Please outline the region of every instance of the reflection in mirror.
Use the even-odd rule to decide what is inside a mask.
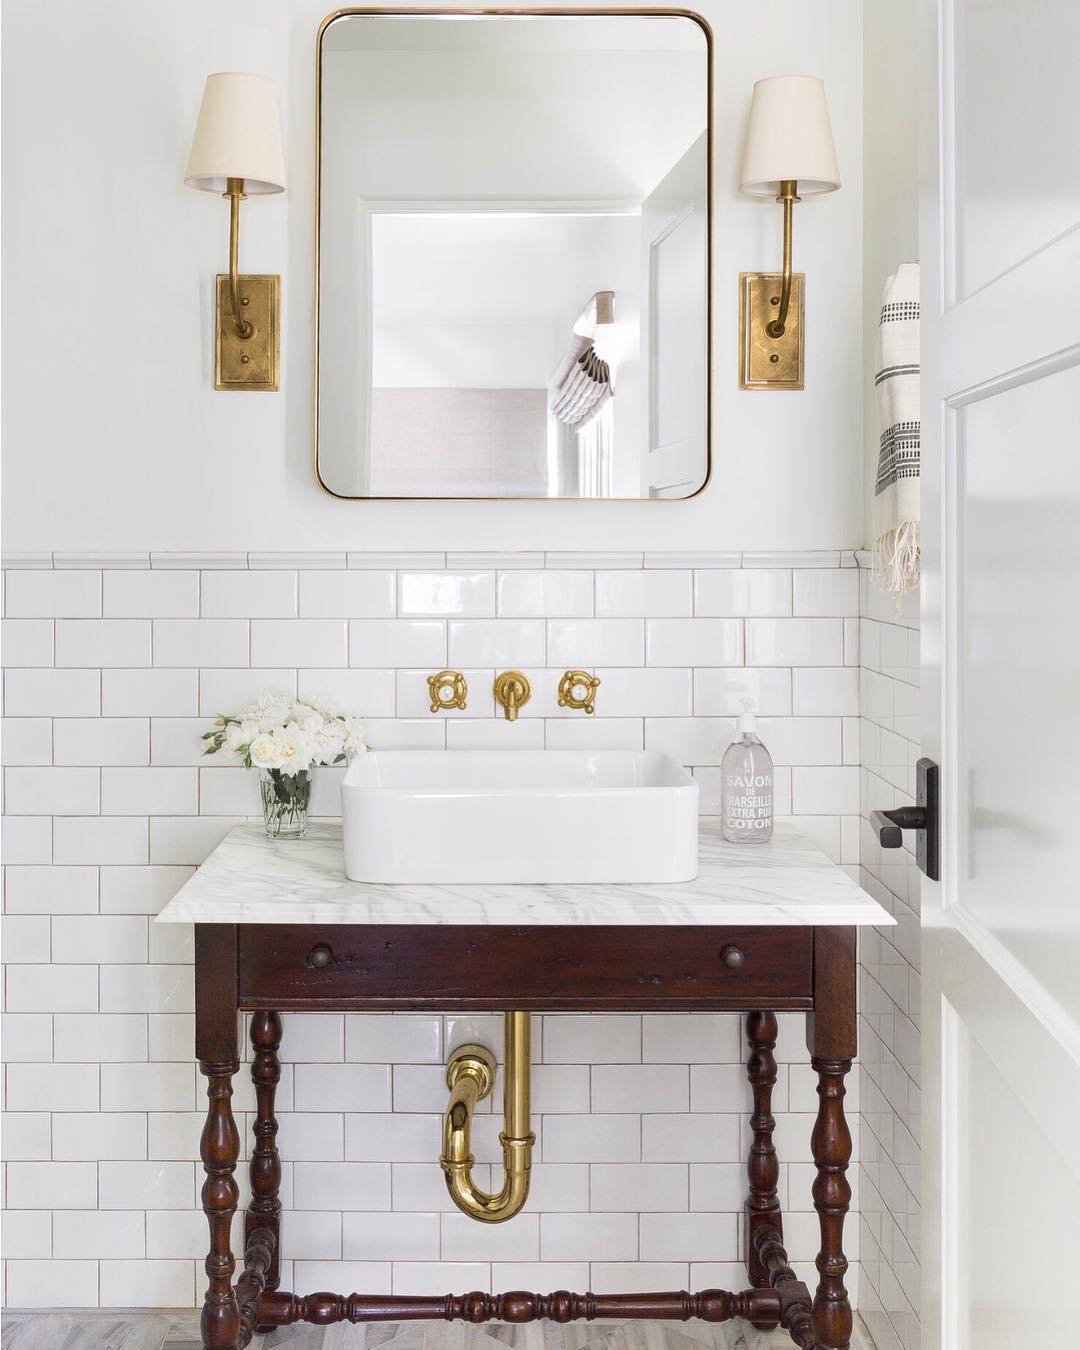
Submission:
[[[317,466],[322,485],[339,496],[421,498],[637,498],[690,496],[708,477],[708,239],[709,59],[706,29],[691,17],[643,13],[632,15],[339,15],[323,26],[319,51],[319,268]]]

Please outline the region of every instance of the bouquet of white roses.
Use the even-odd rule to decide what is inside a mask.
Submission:
[[[302,834],[306,826],[306,813],[311,789],[310,770],[316,766],[342,764],[368,748],[363,740],[363,723],[333,706],[328,699],[311,695],[300,698],[267,692],[234,715],[218,715],[212,729],[203,735],[205,755],[225,752],[249,768],[266,770],[261,787],[267,831],[272,834]]]
[[[255,702],[234,715],[221,715],[215,719],[214,729],[204,734],[205,754],[214,754],[224,750],[248,767],[260,768],[290,776],[305,772],[315,766],[343,763],[367,749],[362,739],[363,725],[360,720],[338,710],[326,699],[312,695],[296,698],[291,695],[265,692]]]

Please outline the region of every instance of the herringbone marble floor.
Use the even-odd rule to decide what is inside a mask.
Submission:
[[[785,1332],[762,1334],[736,1323],[715,1326],[702,1323],[629,1322],[625,1323],[596,1322],[560,1326],[547,1324],[471,1326],[415,1323],[360,1326],[339,1325],[327,1328],[300,1326],[282,1329],[254,1339],[250,1350],[779,1350],[792,1344]],[[30,1312],[9,1311],[3,1314],[0,1350],[200,1350],[197,1313],[189,1311],[107,1312],[96,1311]],[[851,1350],[873,1350],[872,1342],[861,1327],[857,1327]]]

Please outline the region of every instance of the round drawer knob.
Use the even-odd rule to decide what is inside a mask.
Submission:
[[[331,948],[323,943],[314,947],[308,955],[308,965],[317,969],[327,968],[334,960]]]
[[[730,969],[736,969],[744,965],[745,959],[745,954],[738,946],[727,946],[722,949],[721,955],[721,959],[724,965]]]

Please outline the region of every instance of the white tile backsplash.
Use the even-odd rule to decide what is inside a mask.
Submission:
[[[788,569],[743,569],[701,570],[695,574],[694,613],[698,616],[738,616],[742,617],[787,616],[792,614],[792,576]]]
[[[101,769],[101,812],[105,815],[133,815],[137,813],[154,815],[196,814],[198,809],[198,776],[194,767],[155,767],[109,767]]]
[[[101,712],[104,717],[153,716],[195,716],[198,711],[199,672],[194,669],[121,670],[101,671]],[[63,716],[93,715],[71,711]],[[90,675],[97,672],[78,672]]]
[[[150,721],[145,718],[121,717],[55,719],[52,725],[52,763],[61,766],[80,766],[147,765],[150,759]]]
[[[858,846],[861,883],[897,917],[896,929],[871,930],[861,935],[859,973],[861,1077],[860,1162],[855,1172],[859,1193],[858,1237],[861,1266],[859,1305],[882,1344],[916,1350],[919,1343],[919,1062],[920,938],[918,917],[920,878],[911,852],[882,852],[866,818],[871,809],[912,803],[914,764],[920,752],[918,595],[906,595],[896,615],[891,597],[873,587],[868,571],[860,569],[860,764],[862,822]]]
[[[53,724],[49,718],[16,718],[9,717],[1,719],[0,736],[3,746],[5,763],[9,765],[47,765],[53,763]]]
[[[130,619],[60,619],[56,621],[56,654],[55,665],[59,668],[67,667],[92,668],[149,666],[151,662],[151,622],[148,618]],[[159,664],[178,664],[172,661]]]
[[[351,621],[349,628],[349,660],[351,666],[391,669],[402,667],[429,665],[434,671],[443,668],[447,662],[447,634],[445,621],[428,619],[359,619]]]
[[[177,570],[161,571],[127,569],[105,571],[101,576],[102,595],[100,612],[107,618],[197,618],[200,611],[200,576],[210,576],[193,570]],[[84,576],[97,574],[55,573],[59,576]]]
[[[777,805],[836,856],[854,863],[859,845],[859,740],[871,745],[877,790],[893,803],[913,722],[917,632],[863,606],[861,652],[883,683],[862,690],[845,621],[859,629],[858,569],[839,577],[841,555],[595,554],[450,555],[154,554],[153,560],[75,557],[7,573],[8,657],[33,662],[5,671],[7,1002],[8,1299],[56,1304],[73,1288],[79,1304],[189,1302],[200,1293],[206,1224],[198,1208],[198,1147],[206,1086],[193,1065],[191,930],[159,934],[150,920],[237,819],[259,811],[255,776],[200,756],[208,720],[268,688],[320,692],[366,715],[370,744],[380,747],[665,748],[697,773],[705,810],[717,809],[718,764],[745,699],[760,712],[762,732],[777,761]],[[446,1054],[463,1040],[482,1039],[501,1056],[501,1018],[423,1014],[288,1015],[279,1101],[292,1286],[430,1292],[454,1288],[556,1287],[634,1289],[745,1281],[733,1271],[744,1190],[746,1089],[740,1018],[723,1014],[553,1015],[533,1018],[536,1151],[530,1207],[517,1221],[489,1232],[457,1215],[437,1164]],[[800,1016],[783,1019],[775,1109],[791,1159],[806,1154],[805,1114],[788,1115],[788,1064],[805,1061]],[[912,1043],[910,955],[918,927],[909,925],[891,961],[874,963],[880,989],[899,999],[895,972],[903,967],[904,1020],[892,1046]],[[513,664],[529,674],[534,696],[516,724],[506,723],[490,695],[495,673]],[[555,707],[558,676],[577,666],[601,676],[595,717]],[[450,664],[469,678],[468,708],[431,715],[426,676]],[[486,1101],[476,1122],[481,1183],[497,1186],[499,1104]],[[862,1188],[880,1208],[897,1193],[877,1164]],[[334,812],[339,774],[322,774],[317,809]],[[251,1087],[240,1073],[236,1109],[251,1112]],[[807,1177],[801,1172],[795,1208],[811,1211]]]
[[[201,615],[205,618],[288,618],[297,616],[297,573],[288,571],[260,570],[221,570],[201,573]],[[311,572],[312,578],[326,574]]]
[[[4,709],[6,717],[65,717],[96,716],[101,710],[102,671],[98,670],[6,669],[4,673]]]
[[[658,570],[654,571],[621,569],[611,571],[599,570],[596,574],[595,604],[597,617],[635,616],[652,617],[661,616],[688,616],[693,613],[692,572],[685,570]]]
[[[747,620],[746,657],[748,665],[783,666],[835,666],[844,664],[843,625],[840,618],[762,618]]]
[[[546,625],[542,619],[494,619],[490,620],[451,620],[448,624],[448,662],[452,668],[471,666],[521,667],[544,664],[546,644]]]
[[[741,666],[743,657],[743,638],[742,623],[732,619],[687,618],[655,619],[646,621],[646,663],[651,666],[714,667]]]
[[[0,635],[6,665],[13,668],[24,667],[45,667],[53,664],[54,644],[54,622],[46,619],[17,619],[5,618],[0,625]]]
[[[460,573],[450,572],[418,572],[402,571],[398,577],[398,614],[403,617],[425,616],[476,617],[494,616],[495,611],[495,573],[484,571]]]
[[[394,616],[396,608],[394,571],[373,569],[369,570],[302,570],[299,575],[299,612],[302,618],[355,618],[384,619]]]
[[[36,617],[67,618],[93,618],[102,615],[102,573],[98,571],[38,570],[9,570],[5,583],[5,613],[8,618]],[[138,613],[144,616],[148,611],[141,608]]]
[[[796,570],[793,574],[793,614],[797,616],[832,616],[851,617],[859,614],[859,587],[860,573],[855,569],[815,569],[811,570]]]
[[[551,620],[548,625],[548,662],[554,666],[590,668],[596,665],[639,665],[643,663],[645,650],[645,626],[642,619],[585,619]]]
[[[99,792],[101,774],[97,768],[24,767],[6,769],[4,774],[6,808],[16,815],[76,815],[99,812],[100,804]]]
[[[256,619],[251,622],[250,664],[255,667],[345,667],[348,663],[348,625],[344,618],[306,619]],[[249,664],[245,660],[235,664]]]
[[[504,618],[590,617],[594,612],[594,581],[592,572],[563,570],[513,570],[499,573],[497,579],[497,614]]]

